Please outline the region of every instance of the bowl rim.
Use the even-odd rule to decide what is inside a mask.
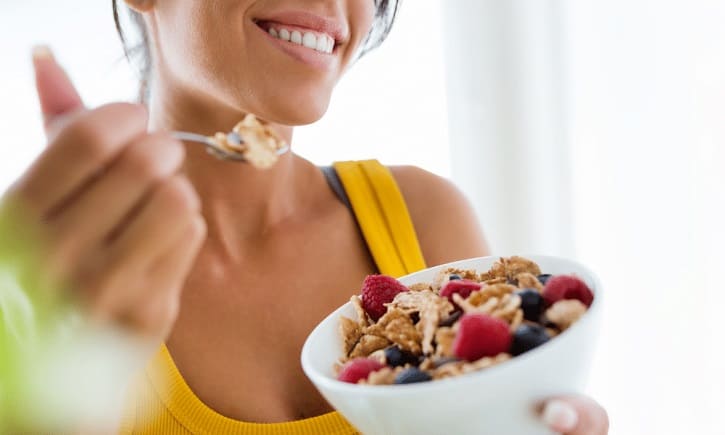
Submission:
[[[511,370],[544,352],[554,352],[556,347],[565,345],[561,340],[553,340],[539,347],[483,370],[479,370],[460,376],[456,376],[429,382],[399,385],[367,385],[353,384],[341,381],[327,375],[316,369],[311,359],[310,339],[318,333],[322,325],[328,323],[334,317],[338,318],[353,303],[349,301],[336,309],[316,325],[305,341],[301,354],[301,364],[306,375],[318,389],[333,389],[342,393],[353,393],[371,396],[383,395],[387,396],[394,392],[418,394],[422,391],[431,392],[439,388],[446,389],[460,384],[471,383],[474,379],[479,380],[507,370]],[[556,256],[531,254],[525,255],[517,254],[515,255],[532,260],[538,263],[538,259],[566,262],[586,271],[593,287],[594,298],[586,313],[571,327],[556,337],[565,339],[570,336],[572,328],[576,330],[583,328],[583,324],[594,322],[602,308],[602,295],[601,280],[592,270],[575,260]],[[472,257],[426,268],[398,278],[398,280],[404,280],[408,277],[428,271],[444,269],[464,262],[483,261],[511,256],[497,256]]]

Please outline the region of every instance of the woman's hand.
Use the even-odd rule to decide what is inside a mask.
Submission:
[[[142,106],[130,104],[110,104],[94,110],[85,110],[77,93],[65,73],[47,49],[34,52],[38,94],[45,118],[48,147],[6,194],[9,203],[22,205],[26,225],[36,225],[41,235],[38,272],[52,289],[70,289],[86,306],[93,319],[122,322],[145,336],[160,340],[168,333],[177,315],[180,290],[205,236],[206,228],[200,212],[200,200],[188,180],[178,173],[185,158],[183,145],[164,133],[147,134],[147,112]]]
[[[608,433],[609,425],[608,417],[606,411],[596,402],[586,397],[580,396],[568,396],[566,397],[559,397],[548,401],[541,407],[541,418],[551,429],[565,435],[604,435]]]

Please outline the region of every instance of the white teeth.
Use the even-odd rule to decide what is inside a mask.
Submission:
[[[268,32],[271,36],[312,49],[321,53],[331,54],[333,52],[335,43],[334,39],[328,35],[324,34],[317,34],[310,32],[301,32],[296,30],[290,31],[287,29],[282,28],[276,29],[270,27]]]
[[[302,43],[302,36],[300,32],[298,31],[292,31],[291,34],[290,41],[297,44],[301,45]]]
[[[317,45],[317,38],[313,33],[307,32],[303,35],[302,44],[303,45],[308,48],[316,49]]]
[[[312,48],[315,48],[317,51],[327,53],[328,51],[329,43],[329,39],[321,36],[322,37],[317,38],[316,45],[316,46]]]

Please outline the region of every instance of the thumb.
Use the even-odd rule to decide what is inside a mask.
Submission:
[[[607,412],[597,403],[587,397],[579,396],[571,396],[567,397],[561,397],[550,400],[544,405],[541,411],[541,418],[550,428],[564,434],[571,435],[607,435],[609,428],[609,422]]]
[[[45,129],[47,134],[57,119],[64,115],[83,109],[83,104],[81,98],[63,68],[58,64],[49,48],[45,46],[38,46],[33,49],[32,57],[35,73],[36,87],[43,116]]]

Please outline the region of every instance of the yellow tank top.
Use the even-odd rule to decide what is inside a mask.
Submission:
[[[309,435],[333,434],[338,435],[357,434],[356,430],[336,411],[313,418],[283,423],[250,423],[227,418],[208,407],[193,393],[180,374],[164,344],[131,386],[120,430],[121,434],[170,434],[176,435],[199,434]],[[333,164],[351,205],[365,240],[380,273],[396,276],[400,276],[425,268],[425,264],[405,202],[389,170],[375,160],[352,162],[340,162]]]

